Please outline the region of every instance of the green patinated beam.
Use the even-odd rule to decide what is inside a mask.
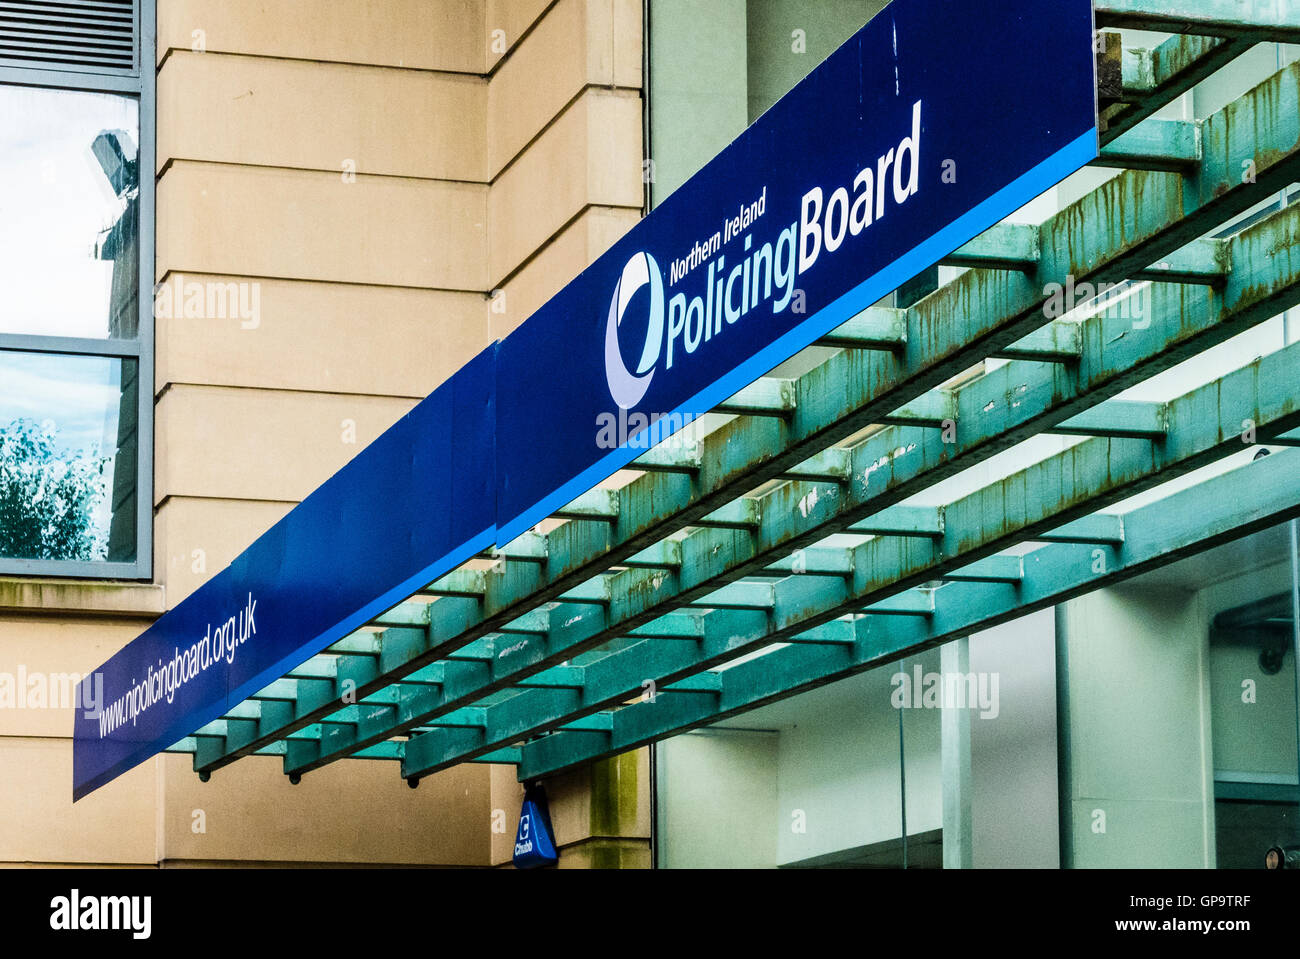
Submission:
[[[870,307],[847,321],[818,342],[818,346],[853,349],[868,349],[896,352],[905,348],[907,332],[906,314],[904,310],[882,307]]]
[[[1103,111],[1101,139],[1103,146],[1113,142],[1150,118],[1153,112],[1166,106],[1252,47],[1256,40],[1238,37],[1224,39],[1216,37],[1189,35],[1175,35],[1154,48],[1123,49],[1121,66],[1123,97],[1127,102],[1115,105]]]
[[[698,442],[685,440],[675,437],[668,443],[659,445],[647,451],[630,464],[630,468],[652,472],[679,473],[693,475],[699,471],[702,465],[702,455]]]
[[[1124,436],[1146,438],[1159,438],[1165,435],[1167,428],[1167,411],[1164,404],[1145,402],[1110,400],[1057,425],[1050,432],[1066,435],[1099,436]]]
[[[1300,381],[1300,343],[1187,394],[1169,405],[1175,427],[1162,444],[1164,451],[1152,461],[1150,442],[1135,440],[1090,440],[948,505],[944,542],[938,549],[897,552],[887,540],[873,540],[859,547],[852,582],[836,586],[799,576],[763,588],[771,591],[771,621],[749,645],[771,642],[863,609],[875,615],[933,616],[935,590],[913,588],[944,573],[967,566],[970,560],[1027,539],[1086,545],[1104,545],[1116,552],[1127,543],[1123,517],[1104,514],[1084,515],[1062,526],[1055,520],[1122,498],[1244,447],[1233,429],[1244,415],[1258,423],[1297,423],[1300,413],[1294,410],[1286,386]],[[561,717],[551,716],[523,696],[489,709],[482,746],[500,741],[499,726],[514,733],[531,717],[530,734],[553,728]],[[615,674],[612,688],[598,686],[600,673],[593,669],[580,709],[595,710],[625,697],[628,677],[640,681],[646,673]],[[402,775],[417,778],[443,766],[422,766],[422,751],[409,752]],[[635,661],[637,653],[630,648],[611,655],[596,669],[609,670],[619,657]],[[884,592],[886,597],[864,605],[864,600]],[[651,672],[648,678],[667,679]]]
[[[1048,362],[1076,362],[1080,359],[1083,349],[1079,324],[1073,322],[1053,322],[1036,330],[1032,333],[993,353],[996,358]]]
[[[423,641],[389,657],[386,632],[383,656],[392,665],[370,681],[377,686],[410,672],[525,615],[523,605],[553,601],[600,566],[614,565],[666,534],[724,506],[727,497],[807,461],[818,451],[813,447],[849,434],[907,402],[907,391],[919,396],[983,351],[1000,349],[1025,337],[1043,295],[1019,285],[1012,273],[995,280],[974,270],[906,312],[907,342],[901,351],[842,353],[797,382],[799,397],[789,421],[747,417],[707,438],[699,477],[650,476],[608,524],[570,523],[548,536],[548,563],[504,563],[503,575],[489,579],[484,597],[447,597],[427,607],[438,620],[426,629]],[[1073,261],[1086,264],[1083,275],[1097,278],[1143,267],[1175,250],[1188,232],[1201,228],[1213,218],[1229,216],[1273,179],[1294,171],[1294,141],[1267,157],[1254,191],[1240,191],[1229,177],[1236,143],[1221,153],[1210,150],[1192,177],[1136,172],[1122,174],[1091,197],[1043,226],[1038,276],[1060,276]],[[1255,119],[1294,94],[1294,75],[1284,70],[1270,90],[1227,108],[1220,120],[1225,127]],[[523,655],[523,671],[505,663],[499,673],[457,672],[457,687],[484,692],[547,665],[547,655],[531,661]],[[299,708],[284,727],[260,729],[257,738],[213,758],[212,768],[258,747],[258,742],[314,717]],[[1073,224],[1106,223],[1102,209],[1116,210],[1118,231],[1102,230],[1094,243]],[[671,582],[667,590],[638,588],[647,594],[646,610],[658,609],[657,599],[673,595]],[[548,610],[552,624],[583,614],[562,604]],[[1265,128],[1281,143],[1295,131],[1283,119]],[[603,635],[600,615],[583,625],[592,641]],[[1069,412],[1069,400],[1055,400],[1050,416]],[[827,390],[827,377],[836,377],[847,389]],[[960,448],[990,450],[987,438]],[[735,528],[731,540],[737,545],[751,535]],[[950,309],[948,303],[976,303],[977,309]],[[1203,129],[1207,144],[1213,141],[1213,119]],[[1162,194],[1179,197],[1177,204],[1161,203]],[[626,605],[627,595],[616,595],[611,606]],[[756,554],[742,562],[772,561]],[[727,557],[713,565],[724,572]],[[448,664],[475,670],[478,664]]]
[[[1195,122],[1151,118],[1102,147],[1099,158],[1092,165],[1111,168],[1188,173],[1195,169],[1202,158],[1199,126]]]
[[[942,578],[946,581],[955,582],[965,582],[1018,583],[1024,578],[1023,558],[1019,556],[995,555],[945,573]]]
[[[1300,8],[1291,0],[1189,0],[1183,3],[1172,3],[1167,0],[1095,0],[1095,15],[1098,28],[1130,29],[1165,33],[1246,38],[1256,41],[1274,41],[1284,43],[1300,43]]]
[[[619,490],[593,489],[581,495],[553,515],[557,518],[576,520],[598,520],[604,522],[616,521],[619,517],[620,505]]]
[[[959,267],[1031,271],[1036,269],[1040,257],[1038,229],[1032,225],[1008,223],[997,224],[940,261],[944,265]]]
[[[1202,239],[1152,264],[1146,269],[1138,273],[1135,279],[1158,282],[1178,282],[1211,285],[1218,285],[1225,281],[1230,268],[1228,244],[1220,240]]]
[[[1181,316],[1181,311],[1184,301],[1181,294],[1178,298],[1171,300],[1171,308],[1176,306],[1179,313],[1178,322],[1181,327],[1184,323],[1184,317]],[[1252,239],[1243,234],[1245,238],[1243,242],[1249,245]],[[1100,539],[1105,538],[1094,535],[1093,533],[1092,539]],[[1148,329],[1153,328],[1148,326]]]
[[[793,380],[764,377],[745,387],[716,407],[718,413],[739,415],[787,417],[793,412],[797,398]]]
[[[614,712],[610,735],[598,741],[578,740],[557,732],[524,745],[517,774],[522,781],[540,778],[725,719],[836,680],[884,665],[919,651],[1136,576],[1186,556],[1269,527],[1300,514],[1300,472],[1295,461],[1269,463],[1281,457],[1266,458],[1126,514],[1126,524],[1133,533],[1121,552],[1112,552],[1102,573],[1087,546],[1063,545],[1045,547],[1024,557],[1025,577],[1016,584],[956,583],[940,588],[935,614],[929,618],[863,617],[853,623],[859,637],[853,645],[830,648],[787,647],[719,674],[721,689],[710,699],[678,698],[637,703]]]

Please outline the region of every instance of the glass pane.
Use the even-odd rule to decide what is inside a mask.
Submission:
[[[1263,868],[1268,849],[1296,850],[1300,843],[1300,781],[1297,777],[1297,720],[1295,640],[1292,591],[1294,570],[1289,523],[1235,543],[1228,574],[1205,593],[1210,629],[1211,696],[1216,805],[1215,820],[1217,863],[1220,868]]]
[[[31,560],[134,561],[136,555],[138,364],[134,359],[0,352],[0,557]]]
[[[0,332],[98,338],[134,338],[138,328],[138,105],[134,99],[114,95],[0,85],[0,216],[5,224],[0,236]]]

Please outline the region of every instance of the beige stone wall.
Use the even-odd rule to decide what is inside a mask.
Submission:
[[[157,763],[146,763],[125,774],[114,785],[73,806],[72,800],[72,709],[43,707],[33,703],[29,709],[10,706],[0,710],[0,765],[6,784],[0,791],[0,864],[151,865],[157,861]],[[162,604],[161,589],[139,587],[120,590],[105,587],[99,600],[91,600],[86,591],[39,584],[0,601],[0,672],[9,675],[87,674],[149,624],[148,614],[106,617],[83,607],[136,606],[156,615]],[[44,607],[44,615],[35,615],[32,609]]]
[[[642,213],[641,3],[631,0],[158,0],[157,280],[185,291],[188,282],[255,293],[256,317],[178,309],[156,321],[154,584],[128,586],[0,582],[0,669],[89,670],[139,634],[160,611],[174,607],[474,354],[512,329],[635,223]],[[392,763],[360,760],[334,764],[290,786],[271,756],[241,760],[201,784],[182,755],[158,757],[72,806],[70,711],[0,711],[0,769],[23,788],[0,790],[0,863],[180,865],[318,862],[477,865],[503,862],[504,834],[493,830],[493,810],[503,808],[511,841],[519,804],[513,769],[465,764],[408,789]],[[589,783],[555,790],[571,863],[611,864],[615,853],[594,853]],[[647,822],[611,830],[634,840],[626,862],[648,860]]]

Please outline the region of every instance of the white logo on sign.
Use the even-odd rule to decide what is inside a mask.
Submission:
[[[519,834],[514,849],[514,855],[520,855],[533,851],[533,845],[530,835],[530,815],[524,814],[521,818],[520,823]]]
[[[612,398],[622,409],[630,409],[641,401],[649,387],[662,350],[665,312],[662,274],[651,254],[642,252],[635,255],[627,262],[611,299],[605,338],[605,360],[608,383]],[[645,342],[635,374],[628,370],[619,345],[618,332],[629,304],[635,293],[648,284],[650,288],[649,318]]]

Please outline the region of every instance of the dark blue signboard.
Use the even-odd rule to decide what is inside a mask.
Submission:
[[[259,689],[494,542],[506,543],[553,511],[1011,213],[1098,155],[1091,0],[895,0],[677,192],[502,342],[477,357],[206,584],[105,664],[89,681],[103,682],[98,714],[77,713],[74,734],[74,798],[79,798],[228,711]]]
[[[617,470],[689,419],[701,415],[1097,156],[1092,6],[1090,0],[895,0],[713,160],[500,344],[498,438],[500,536],[507,541]]]
[[[230,565],[97,670],[103,682],[101,695],[77,700],[101,704],[95,713],[77,710],[74,729],[74,801],[201,727],[333,642],[356,629],[494,542],[494,346],[474,359],[276,524]]]

